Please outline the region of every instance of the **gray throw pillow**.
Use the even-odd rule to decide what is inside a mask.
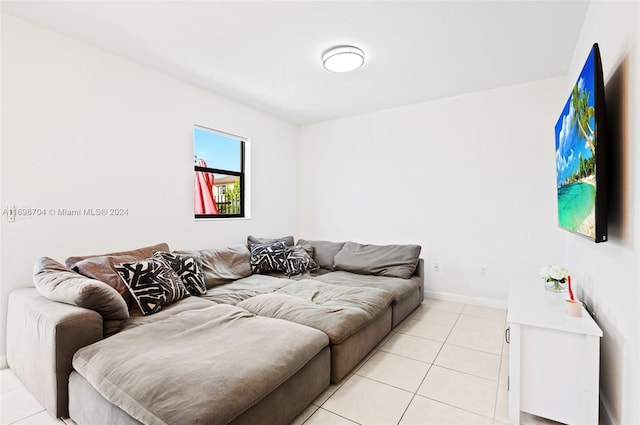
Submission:
[[[249,250],[244,244],[236,244],[227,247],[188,251],[182,250],[173,252],[190,256],[197,259],[204,275],[204,279],[208,290],[215,286],[246,277],[251,275],[250,257],[251,255]]]
[[[49,299],[93,310],[99,313],[105,321],[120,321],[129,318],[129,312],[126,302],[115,289],[100,281],[83,276],[69,269],[53,259],[46,257],[37,259],[34,267],[33,282],[40,294]]]
[[[335,269],[338,270],[356,273],[395,277],[409,279],[414,272],[417,266],[421,249],[420,245],[368,245],[351,242],[346,242],[343,248],[335,255]]]
[[[314,260],[321,268],[329,270],[334,270],[334,260],[336,255],[343,247],[345,243],[343,242],[318,241],[314,240],[307,240],[299,239],[296,245],[300,245],[308,251],[312,251]]]

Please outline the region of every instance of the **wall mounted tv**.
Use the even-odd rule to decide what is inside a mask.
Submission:
[[[560,227],[588,238],[597,243],[607,241],[607,219],[606,147],[604,84],[599,48],[597,42],[592,48],[590,53],[555,126],[555,145],[558,218]]]

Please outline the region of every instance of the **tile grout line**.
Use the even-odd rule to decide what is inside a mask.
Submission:
[[[417,388],[413,394],[411,399],[405,408],[396,425],[399,425],[406,414],[409,408],[417,396],[421,396],[418,393],[423,384],[430,372],[435,363],[435,361],[442,350],[446,342],[454,328],[461,314],[462,313],[457,313],[457,317],[458,316],[452,325],[450,331],[442,342],[440,347],[428,369]],[[423,339],[431,340],[427,338],[423,338]]]
[[[30,418],[39,414],[47,410],[44,409],[43,407],[43,409],[39,411],[26,416],[24,416],[6,425],[13,425],[18,423],[26,419]],[[58,419],[57,417],[56,419]]]
[[[390,331],[389,335],[368,354],[353,372],[349,374],[327,398],[324,402],[319,405],[312,404],[318,408],[302,423],[305,424],[321,409],[353,423],[358,423],[354,420],[323,407],[344,385],[347,381],[354,376],[384,385],[391,388],[410,393],[411,397],[399,418],[396,425],[401,423],[416,397],[421,397],[492,421],[496,421],[496,416],[501,374],[505,356],[501,347],[499,354],[450,343],[449,345],[493,356],[498,356],[500,360],[497,379],[495,380],[450,368],[436,365],[435,363],[455,329],[462,329],[467,331],[490,336],[495,333],[476,329],[456,328],[463,315],[472,319],[482,319],[496,322],[500,320],[504,323],[506,319],[496,319],[492,317],[486,317],[464,314],[465,308],[470,304],[464,304],[460,312],[456,312],[430,307],[434,310],[456,315],[455,319],[451,325],[411,318],[411,314],[407,317],[394,329]],[[487,416],[465,409],[461,407],[420,395],[419,391],[432,370],[434,366],[491,382],[496,383],[496,391],[494,399],[493,412],[491,416]],[[378,353],[388,354],[409,360],[417,361],[430,366],[414,392],[359,374],[363,367]],[[399,335],[404,335],[422,340],[440,344],[432,362],[428,362],[392,352],[385,351],[383,347],[394,337]],[[439,341],[421,336],[403,333],[400,331],[410,320],[426,323],[436,324],[450,327],[443,341]]]
[[[465,346],[460,345],[452,343],[447,344],[453,347],[465,349],[479,353],[491,355],[497,357],[501,357],[501,353],[496,353],[482,350]]]
[[[447,341],[454,329],[459,319],[463,315],[464,309],[459,313],[454,313],[458,316],[451,327],[451,329],[441,346],[428,370],[404,411],[397,424],[399,425],[411,404],[417,396],[434,401],[434,402],[441,403],[450,407],[464,411],[471,414],[483,417],[490,420],[495,421],[495,414],[497,402],[497,396],[499,388],[500,378],[500,368],[498,372],[498,379],[495,381],[482,377],[448,368],[441,366],[435,364],[435,361],[447,342]],[[497,383],[496,394],[496,400],[493,409],[493,415],[490,417],[479,414],[476,412],[470,411],[459,406],[453,405],[418,394],[420,388],[426,379],[433,366],[437,366],[445,369],[486,380]],[[502,363],[502,351],[500,355],[501,360],[500,367]],[[483,351],[471,349],[472,350],[484,353]],[[469,317],[476,317],[474,316],[466,315]],[[450,344],[457,347],[459,346],[452,344]],[[486,353],[490,355],[494,353]],[[469,348],[467,347],[459,347],[462,348]],[[428,338],[421,338],[429,340]],[[465,304],[466,307],[469,304]]]
[[[494,422],[496,421],[495,414],[496,416],[497,398],[499,393],[500,379],[500,373],[504,355],[501,348],[500,361],[497,380],[495,381],[486,378],[449,368],[441,366],[435,364],[437,357],[444,346],[447,342],[448,338],[458,322],[460,318],[464,313],[464,309],[459,313],[458,317],[454,323],[450,332],[440,348],[432,366],[437,366],[445,369],[486,380],[493,382],[496,382],[496,392],[493,409],[493,415],[489,417],[470,411],[459,406],[452,405],[444,402],[427,397],[426,398],[472,414],[474,414],[489,419]],[[460,347],[480,352],[486,353],[480,350],[476,350],[466,347]],[[490,334],[489,332],[485,332],[469,329],[471,331]],[[477,318],[479,317],[469,315],[464,315],[468,317]],[[459,347],[456,344],[450,344],[457,347]],[[427,374],[422,382],[426,379]],[[420,395],[417,393],[413,396]],[[465,304],[466,307],[469,304]],[[492,318],[487,320],[493,320]],[[506,324],[506,318],[504,322]],[[492,354],[491,352],[486,354]],[[486,319],[481,317],[479,318]],[[429,371],[431,371],[430,367]],[[420,386],[422,386],[421,382]]]
[[[423,360],[416,359],[408,356],[379,349],[376,353],[376,354],[379,352],[390,355],[400,357],[404,359],[410,360],[430,365],[434,363]]]
[[[304,425],[320,410],[330,413],[346,420],[352,423],[357,425],[361,425],[361,424],[351,419],[337,413],[325,408],[319,407],[314,411],[314,413],[301,424]]]

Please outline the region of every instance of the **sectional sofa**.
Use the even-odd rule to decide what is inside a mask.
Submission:
[[[364,245],[360,243],[299,240],[295,245],[292,237],[269,239],[249,237],[247,243],[222,248],[171,252],[165,243],[130,251],[68,258],[65,266],[47,257],[37,260],[34,270],[34,288],[18,289],[9,295],[7,342],[7,360],[11,368],[49,412],[58,417],[69,416],[79,424],[256,424],[287,424],[332,383],[341,381],[384,337],[424,300],[424,268],[418,245]]]

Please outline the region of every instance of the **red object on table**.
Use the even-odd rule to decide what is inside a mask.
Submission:
[[[574,301],[574,294],[572,290],[571,283],[571,276],[569,275],[567,276],[568,282],[568,288],[570,299],[570,300]]]

